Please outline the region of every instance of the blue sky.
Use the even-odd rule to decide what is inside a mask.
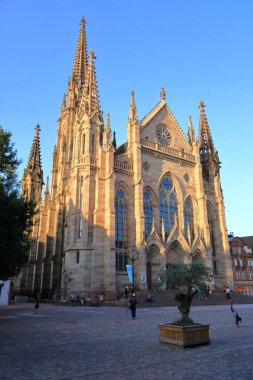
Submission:
[[[252,41],[253,37],[253,1],[214,0],[210,1],[196,0],[78,0],[71,1],[63,0],[0,0],[0,44],[1,48],[0,71],[0,124],[12,133],[19,158],[24,159],[20,169],[20,177],[27,162],[36,124],[41,124],[41,147],[44,176],[50,175],[53,149],[56,141],[57,123],[62,100],[72,68],[81,16],[87,19],[86,27],[88,48],[94,50],[97,58],[95,63],[102,110],[110,113],[112,129],[116,131],[118,145],[126,140],[126,125],[131,90],[134,89],[139,118],[143,118],[159,100],[160,87],[165,86],[167,102],[183,131],[187,133],[188,115],[191,114],[196,133],[198,129],[199,111],[198,105],[201,98],[207,106],[205,110],[215,145],[222,161],[221,174],[228,230],[239,236],[253,235],[252,221],[253,209],[252,195],[253,181],[252,171],[253,161],[252,147],[253,141],[252,123],[253,61]]]

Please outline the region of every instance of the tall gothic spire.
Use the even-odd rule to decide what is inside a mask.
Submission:
[[[129,111],[129,119],[133,120],[131,121],[136,121],[138,119],[137,110],[135,102],[134,91],[132,91],[131,94],[130,106]]]
[[[84,84],[85,80],[85,75],[87,67],[87,57],[88,59],[87,52],[86,32],[85,29],[85,20],[83,16],[81,20],[81,21],[79,34],[75,57],[73,67],[72,73],[72,77],[76,84],[80,86]]]
[[[99,97],[97,84],[95,67],[94,62],[95,57],[94,52],[93,50],[90,50],[89,59],[89,64],[87,69],[84,88],[81,101],[79,109],[81,113],[84,109],[88,114],[90,116],[91,116],[96,112],[98,112],[102,117],[100,110]]]
[[[202,100],[201,100],[199,105],[200,111],[199,131],[198,140],[199,138],[200,146],[205,149],[206,153],[207,152],[210,150],[213,154],[214,152],[214,147],[212,138],[211,134],[207,120],[204,110],[205,105],[204,104]]]
[[[188,134],[189,142],[192,146],[193,144],[193,143],[195,140],[195,134],[192,121],[190,114],[188,120],[189,120],[188,127]]]
[[[37,126],[35,128],[35,134],[29,157],[28,161],[27,168],[29,171],[35,170],[37,167],[40,171],[41,169],[41,160],[40,141],[40,135],[39,137],[40,127],[38,123]]]

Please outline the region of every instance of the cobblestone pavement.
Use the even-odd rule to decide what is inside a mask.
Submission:
[[[210,324],[211,345],[184,349],[180,347],[159,343],[158,323],[172,322],[178,315],[176,307],[168,308],[137,308],[137,320],[131,320],[125,308],[104,306],[100,307],[85,307],[55,306],[41,303],[41,315],[33,315],[33,304],[25,304],[0,307],[0,380],[34,380],[38,379],[63,380],[101,380],[124,379],[144,380],[173,379],[196,380],[200,379],[225,380],[253,380],[253,305],[234,305],[236,309],[242,317],[243,323],[240,328],[236,327],[228,305],[192,307],[190,316],[197,322]]]

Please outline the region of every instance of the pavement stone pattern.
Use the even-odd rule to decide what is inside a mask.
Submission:
[[[229,303],[227,305],[209,306],[193,306],[190,315],[196,322],[209,324],[211,344],[187,349],[181,347],[159,343],[158,324],[171,322],[178,317],[177,307],[149,307],[137,308],[137,319],[133,320],[126,308],[105,306],[98,307],[60,306],[41,304],[41,314],[33,315],[33,304],[23,304],[0,307],[0,380],[83,380],[140,380],[166,380],[171,379],[197,380],[202,379],[209,380],[253,380],[253,304],[234,305],[243,322],[240,328],[236,327]]]

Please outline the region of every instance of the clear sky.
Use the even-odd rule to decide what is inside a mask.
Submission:
[[[53,149],[56,142],[57,122],[62,101],[72,69],[81,17],[85,16],[88,48],[94,50],[97,58],[95,63],[102,110],[111,114],[111,128],[116,131],[117,145],[126,141],[126,126],[131,90],[134,89],[139,118],[143,118],[159,100],[160,88],[164,86],[166,93],[166,101],[184,132],[187,133],[188,115],[191,114],[196,134],[198,129],[200,98],[206,105],[206,113],[215,146],[222,162],[221,174],[227,221],[228,232],[233,231],[236,236],[253,235],[252,221],[253,213],[252,191],[253,187],[253,156],[252,152],[253,136],[252,128],[253,92],[253,0],[222,0],[79,0],[0,0],[0,124],[12,133],[18,155],[23,161],[20,170],[20,178],[27,162],[37,122],[41,125],[41,146],[44,177],[50,175]]]

